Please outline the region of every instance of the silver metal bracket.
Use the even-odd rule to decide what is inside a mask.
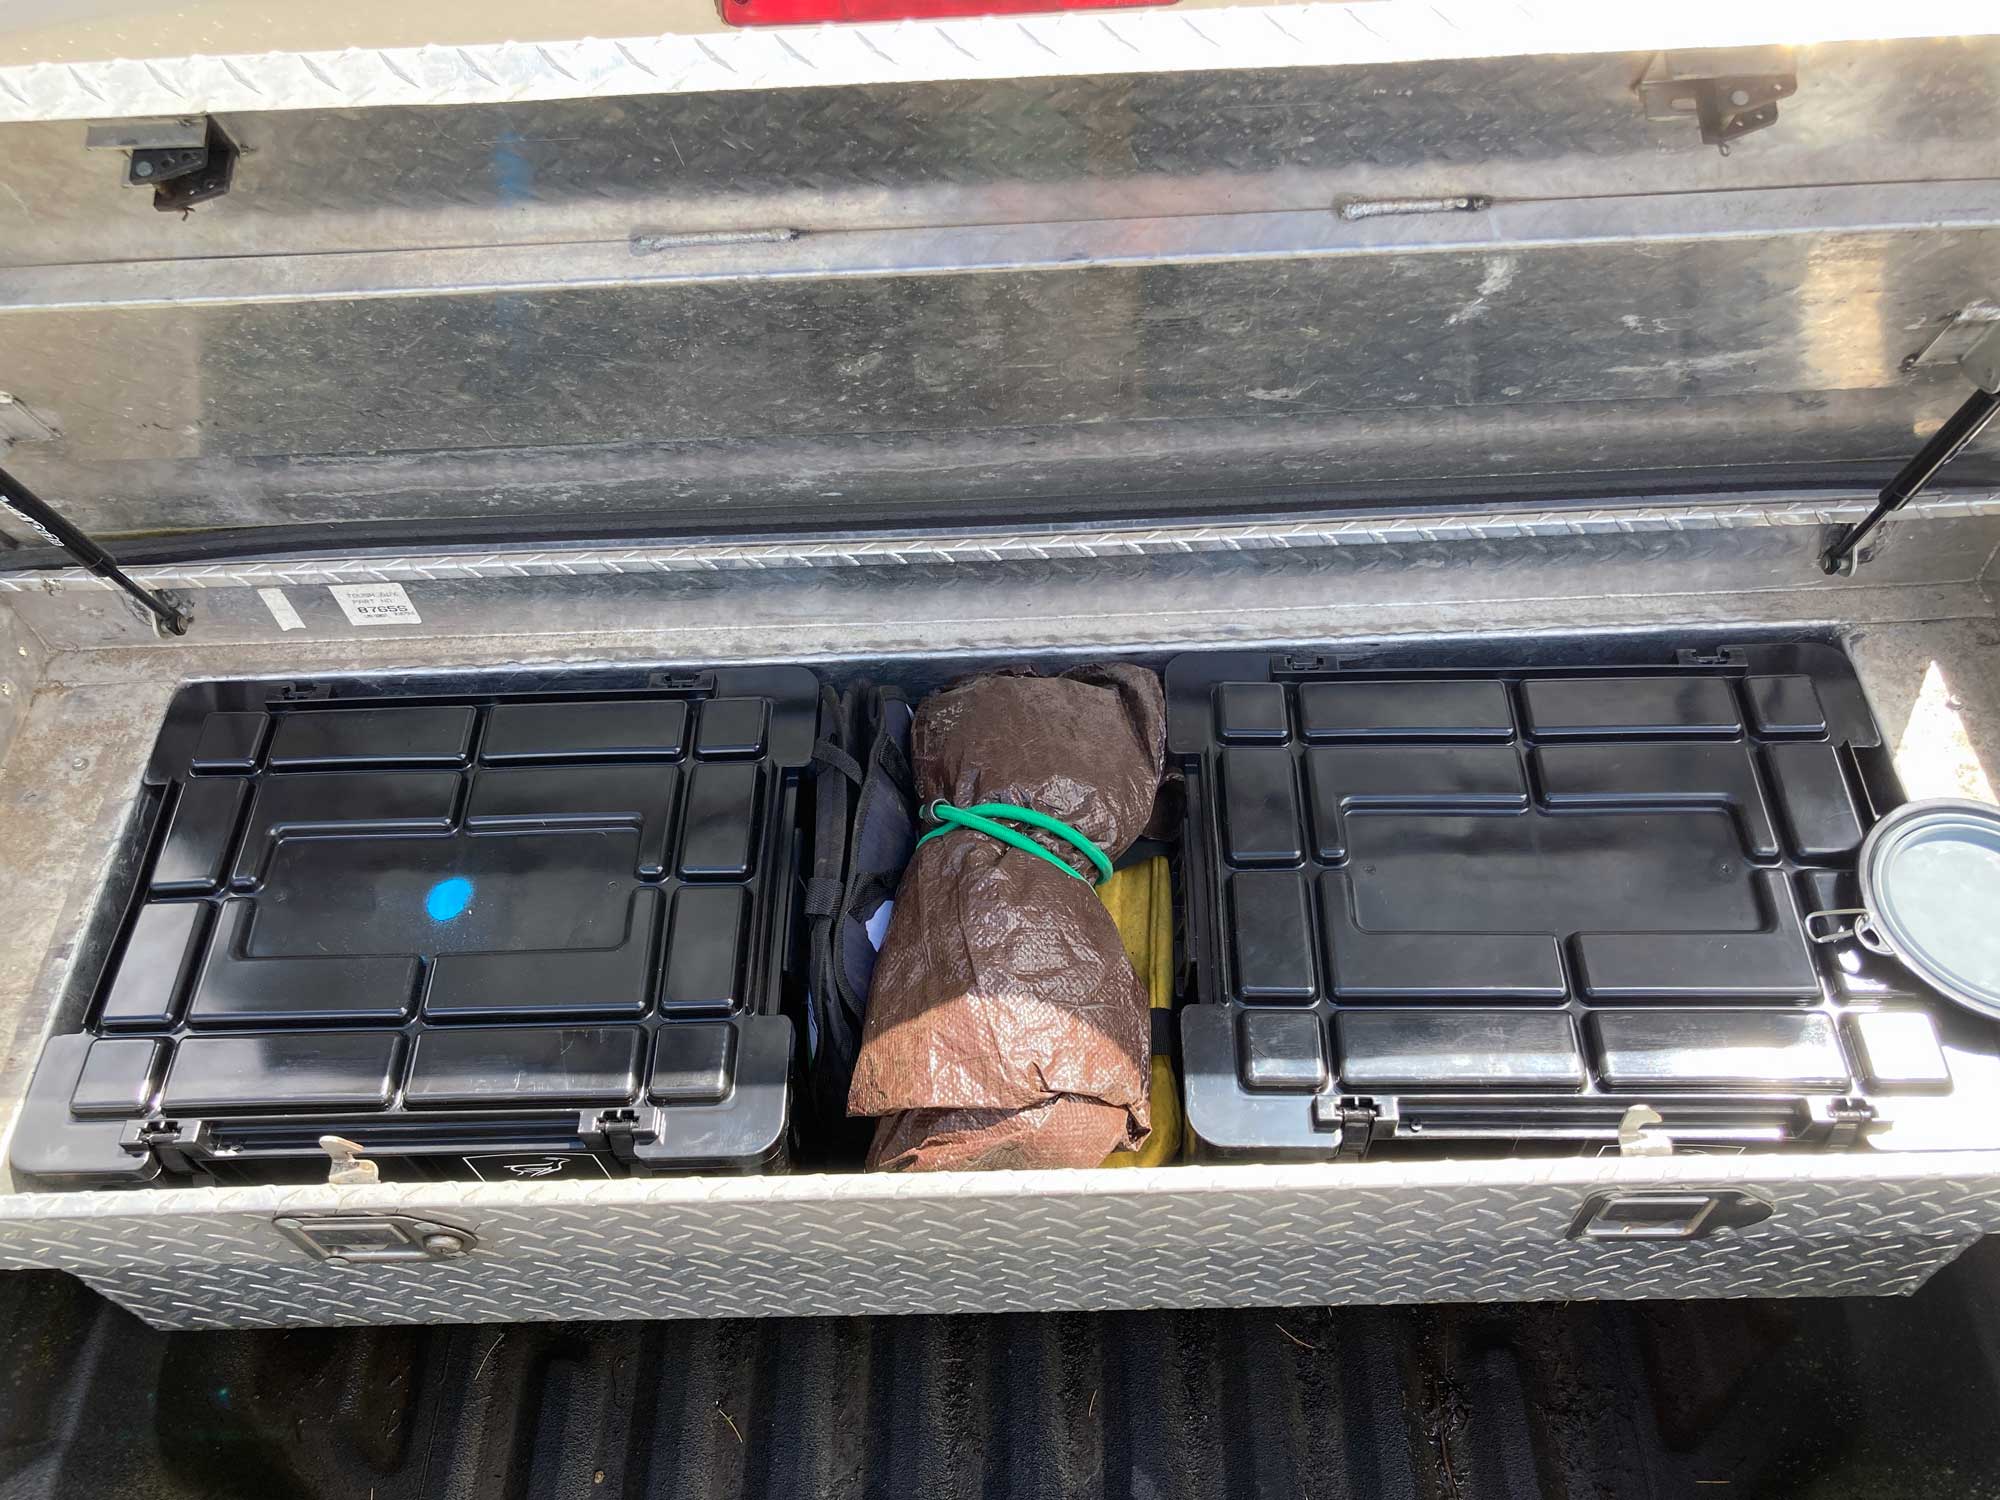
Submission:
[[[273,1220],[274,1227],[315,1258],[330,1265],[431,1262],[460,1259],[479,1245],[475,1232],[460,1225],[396,1215],[335,1217],[281,1217]]]
[[[1722,51],[1706,50],[1657,53],[1636,87],[1650,121],[1695,120],[1703,143],[1718,146],[1726,156],[1731,142],[1777,123],[1779,101],[1797,92],[1797,76],[1790,49],[1781,46]]]

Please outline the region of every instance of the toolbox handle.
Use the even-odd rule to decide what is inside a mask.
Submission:
[[[282,1216],[273,1220],[274,1228],[315,1259],[336,1267],[364,1264],[452,1261],[468,1254],[479,1246],[475,1233],[463,1225],[397,1215],[366,1215],[362,1216]]]
[[[1568,1230],[1568,1238],[1598,1240],[1687,1240],[1707,1238],[1719,1230],[1747,1228],[1772,1216],[1774,1204],[1743,1191],[1725,1190],[1711,1192],[1600,1193],[1588,1197]]]

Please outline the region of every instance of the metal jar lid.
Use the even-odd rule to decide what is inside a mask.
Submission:
[[[1980,1012],[2000,1019],[2000,807],[1972,801],[1934,800],[1904,804],[1875,825],[1862,846],[1857,866],[1863,909],[1814,913],[1807,929],[1817,942],[1835,941],[1850,935],[1872,951],[1894,957],[1942,995]],[[1853,925],[1824,931],[1815,924],[1824,918],[1852,915]]]

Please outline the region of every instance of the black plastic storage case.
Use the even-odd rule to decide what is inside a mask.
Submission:
[[[1614,1150],[1631,1105],[1650,1104],[1675,1142],[1841,1147],[1890,1115],[1952,1089],[1941,1032],[1961,1057],[1993,1055],[1997,1033],[1851,942],[1828,948],[1807,939],[1807,913],[1855,905],[1853,867],[1866,826],[1902,798],[1850,663],[1831,645],[1805,644],[1677,653],[1636,665],[1399,671],[1314,656],[1191,654],[1169,663],[1170,758],[1187,776],[1187,900],[1197,999],[1181,1016],[1188,1110],[1200,1149],[1214,1156],[1349,1156],[1432,1141],[1506,1149]]]
[[[817,734],[817,682],[805,668],[777,667],[693,673],[631,672],[508,677],[505,692],[431,679],[198,683],[176,695],[153,753],[125,880],[102,896],[116,931],[81,1030],[47,1043],[11,1150],[14,1167],[52,1184],[110,1186],[202,1175],[226,1182],[325,1179],[324,1133],[357,1141],[386,1178],[542,1179],[664,1170],[751,1171],[783,1165],[793,1027],[780,1011],[800,850],[799,783]]]

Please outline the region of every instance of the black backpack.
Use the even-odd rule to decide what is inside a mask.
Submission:
[[[877,951],[867,926],[894,893],[914,849],[919,827],[909,749],[914,707],[899,689],[861,682],[837,697],[830,689],[822,689],[822,738],[815,749],[815,832],[812,871],[803,896],[809,931],[804,1102],[822,1146],[835,1152],[863,1148],[874,1122],[847,1119],[846,1101],[859,1048]]]

